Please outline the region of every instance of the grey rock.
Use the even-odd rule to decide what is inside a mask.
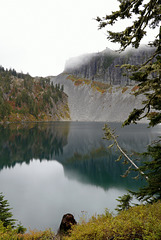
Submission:
[[[144,46],[142,46],[138,49],[130,49],[126,51],[119,54],[118,52],[113,51],[108,48],[107,48],[103,51],[98,53],[88,54],[73,58],[68,60],[66,63],[64,72],[70,74],[74,75],[78,77],[84,78],[97,81],[105,82],[114,85],[133,85],[134,83],[130,79],[128,75],[126,76],[122,76],[125,71],[125,70],[115,66],[120,66],[123,64],[127,64],[135,65],[140,64],[146,61],[156,49],[150,47]]]
[[[72,121],[92,121],[115,122],[122,122],[126,120],[130,112],[135,108],[140,108],[142,105],[142,101],[144,98],[144,96],[135,97],[132,93],[133,86],[128,86],[127,90],[124,93],[122,86],[116,85],[112,87],[104,93],[100,93],[99,91],[94,91],[91,85],[83,84],[85,85],[75,86],[71,80],[68,79],[69,74],[61,74],[56,77],[51,78],[54,84],[59,83],[64,85],[64,90],[68,97],[68,103],[70,111],[70,116]]]
[[[122,72],[126,70],[121,69],[116,65],[128,64],[135,65],[143,63],[152,55],[155,49],[150,47],[143,46],[138,49],[130,49],[120,54],[107,48],[103,51],[99,53],[88,54],[67,60],[64,72],[56,77],[50,77],[54,84],[58,83],[64,85],[64,90],[68,97],[68,101],[70,112],[71,121],[96,121],[117,122],[121,122],[125,121],[134,108],[142,108],[142,102],[145,98],[145,95],[134,96],[133,89],[136,82],[130,80],[129,75],[124,76]],[[93,80],[109,84],[109,88],[104,92],[98,91],[92,87]],[[90,79],[90,84],[82,83],[84,84],[76,84],[71,80],[69,79],[72,74],[75,78]],[[142,122],[148,122],[144,118]]]

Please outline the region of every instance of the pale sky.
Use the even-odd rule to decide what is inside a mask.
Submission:
[[[106,30],[98,30],[98,23],[93,19],[98,16],[102,17],[118,9],[119,3],[115,0],[0,0],[0,64],[6,68],[14,68],[16,71],[21,72],[28,73],[33,76],[44,76],[57,75],[63,71],[66,60],[72,57],[81,55],[82,54],[101,51],[108,47],[114,50],[118,47],[106,40]]]

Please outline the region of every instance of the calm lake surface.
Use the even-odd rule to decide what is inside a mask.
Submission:
[[[51,228],[56,232],[58,228],[62,217],[65,213],[72,213],[78,221],[84,215],[87,220],[91,215],[103,213],[106,207],[113,212],[117,204],[116,198],[121,195],[127,192],[127,189],[136,190],[145,183],[143,180],[135,180],[130,176],[126,178],[121,177],[127,167],[120,162],[114,162],[120,154],[106,147],[112,143],[102,139],[103,133],[102,129],[105,123],[87,122],[56,122],[54,123],[24,124],[20,125],[12,124],[4,126],[0,126],[0,192],[4,192],[3,193],[13,209],[14,218],[19,220],[27,228],[42,230],[46,228]],[[161,126],[148,129],[146,124],[133,125],[122,128],[120,123],[113,123],[109,125],[116,130],[120,145],[129,152],[143,152],[148,144],[155,139],[161,131]]]

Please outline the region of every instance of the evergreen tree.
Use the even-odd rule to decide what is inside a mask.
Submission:
[[[151,47],[155,47],[155,51],[149,59],[141,65],[133,65],[127,64],[120,66],[126,68],[128,72],[128,70],[132,71],[131,79],[137,81],[138,81],[139,90],[134,94],[137,95],[144,93],[147,99],[143,102],[144,106],[140,109],[134,109],[125,123],[125,124],[129,124],[145,117],[148,117],[150,121],[149,125],[153,126],[161,122],[161,113],[157,111],[161,109],[161,27],[159,27],[159,23],[161,19],[161,4],[159,0],[150,0],[146,3],[142,0],[118,0],[120,3],[120,9],[105,17],[101,19],[99,16],[96,20],[99,22],[99,27],[100,29],[109,25],[115,24],[117,20],[129,19],[135,15],[135,19],[131,26],[126,27],[123,31],[117,32],[107,31],[108,35],[108,39],[115,43],[119,43],[121,47],[120,50],[121,51],[125,50],[130,44],[133,47],[138,48],[142,39],[147,33],[147,27],[153,28],[158,28],[158,34],[154,40],[150,44]]]
[[[64,89],[64,85],[61,85],[61,90],[63,93]]]
[[[118,204],[116,209],[114,210],[117,210],[119,212],[124,210],[128,210],[131,206],[130,205],[131,199],[132,201],[132,196],[130,194],[126,194],[121,197],[117,197],[119,198],[117,199],[116,200],[121,203],[119,204]]]
[[[147,117],[149,120],[149,126],[154,126],[161,123],[161,28],[159,25],[161,18],[161,4],[160,0],[150,0],[146,1],[142,0],[118,0],[120,3],[118,11],[112,12],[113,13],[102,18],[98,17],[96,19],[99,23],[99,29],[115,24],[119,20],[129,19],[135,16],[133,23],[120,32],[107,31],[108,35],[108,39],[115,43],[120,43],[120,51],[124,51],[130,45],[133,47],[138,48],[142,39],[147,33],[148,27],[153,29],[158,28],[158,35],[148,44],[156,50],[147,61],[140,65],[129,65],[131,64],[122,65],[126,70],[131,72],[131,79],[138,82],[138,90],[135,95],[145,94],[146,99],[143,103],[143,107],[139,109],[133,109],[133,110],[123,125],[127,125],[133,122],[135,123],[143,118]],[[145,155],[151,156],[150,157],[149,161],[144,163],[139,167],[139,171],[145,171],[146,175],[147,185],[138,192],[132,194],[136,195],[139,200],[153,201],[161,199],[161,145],[159,140],[156,144],[149,146]]]
[[[147,177],[147,185],[142,188],[137,192],[130,191],[133,195],[137,197],[138,200],[142,201],[146,201],[150,203],[159,200],[161,200],[161,146],[160,144],[156,144],[154,145],[148,146],[148,151],[143,154],[152,158],[148,161],[144,162],[144,163],[139,169],[145,172]]]
[[[12,227],[14,227],[14,224],[16,220],[11,218],[14,216],[13,215],[10,210],[12,209],[9,206],[9,204],[7,200],[5,200],[3,195],[2,194],[1,192],[0,194],[0,221],[2,221],[5,228],[6,227],[10,225]]]

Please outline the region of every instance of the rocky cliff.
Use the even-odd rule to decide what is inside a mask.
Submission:
[[[136,97],[133,94],[138,88],[136,81],[131,81],[128,75],[122,75],[124,70],[114,66],[125,64],[127,63],[133,65],[144,63],[151,55],[155,49],[149,47],[143,46],[138,49],[130,49],[121,53],[115,52],[107,48],[103,52],[91,54],[87,54],[79,57],[73,58],[67,61],[64,72],[58,76],[50,78],[54,84],[63,84],[65,93],[68,95],[68,100],[71,120],[76,121],[98,121],[121,122],[125,121],[133,109],[142,107],[142,102],[145,97],[140,95]],[[143,121],[146,122],[145,118]]]
[[[63,73],[56,77],[52,77],[51,80],[55,84],[59,83],[64,85],[64,90],[68,97],[68,104],[70,112],[70,117],[72,121],[99,121],[118,122],[122,122],[126,120],[130,112],[135,108],[140,108],[144,96],[138,96],[137,98],[132,94],[137,90],[137,86],[112,86],[106,83],[103,83],[86,79],[78,78],[68,74]]]
[[[154,52],[154,48],[146,47],[147,46],[143,46],[138,49],[130,49],[120,54],[107,48],[103,51],[98,53],[90,54],[83,55],[75,58],[73,58],[67,61],[66,64],[64,72],[70,74],[74,75],[78,77],[84,78],[97,81],[105,82],[114,85],[129,85],[134,84],[129,78],[129,76],[123,76],[123,72],[124,70],[117,67],[115,66],[121,65],[126,63],[134,65],[140,64],[142,63]]]

